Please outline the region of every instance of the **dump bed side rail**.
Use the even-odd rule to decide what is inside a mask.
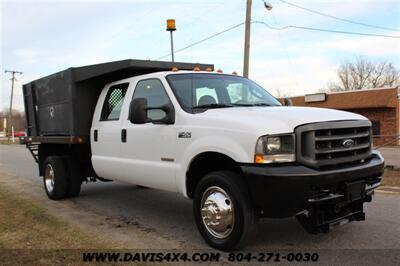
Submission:
[[[20,140],[21,144],[31,144],[36,143],[41,144],[39,143],[60,144],[85,144],[89,143],[89,137],[81,136],[27,136],[25,137],[21,137]]]

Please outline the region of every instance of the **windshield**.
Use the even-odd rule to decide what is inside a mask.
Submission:
[[[194,73],[192,74],[178,74],[168,75],[167,79],[174,92],[183,108],[186,110],[214,108],[220,108],[242,106],[281,106],[280,102],[271,95],[264,89],[252,81],[243,77],[226,75]]]

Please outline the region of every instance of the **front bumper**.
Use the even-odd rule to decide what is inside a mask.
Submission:
[[[342,213],[344,209],[359,212],[360,208],[353,208],[350,206],[361,204],[361,213],[362,211],[362,203],[370,201],[373,190],[379,185],[380,177],[383,173],[384,165],[384,161],[379,152],[373,152],[371,158],[359,163],[314,169],[301,165],[242,165],[241,167],[254,204],[258,207],[263,217],[289,217],[308,212],[317,206],[319,210],[325,208],[332,209],[333,212]],[[363,213],[355,216],[355,219],[363,220]]]

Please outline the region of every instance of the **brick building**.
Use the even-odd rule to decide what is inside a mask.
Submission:
[[[392,146],[393,145],[400,145],[400,141],[395,141],[397,135],[397,139],[400,133],[400,89],[396,88],[384,88],[380,89],[371,89],[356,91],[311,94],[303,96],[291,97],[294,106],[305,106],[338,109],[348,111],[360,114],[368,118],[372,123],[375,145],[381,145],[393,141]]]

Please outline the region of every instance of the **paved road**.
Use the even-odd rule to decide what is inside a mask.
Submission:
[[[258,235],[247,248],[264,250],[293,248],[300,249],[361,249],[365,250],[380,249],[400,249],[400,196],[392,195],[377,194],[372,203],[366,204],[367,221],[358,223],[356,222],[333,229],[329,234],[312,235],[305,233],[295,219],[266,219],[261,221],[258,227]],[[155,230],[167,239],[175,239],[189,247],[203,249],[207,248],[196,229],[192,215],[191,201],[184,198],[174,193],[165,192],[148,189],[138,189],[131,185],[116,182],[108,183],[97,182],[93,183],[83,184],[81,196],[73,200],[76,207],[114,217],[129,219],[133,218],[146,226]],[[24,178],[33,180],[40,186],[42,181],[38,176],[37,167],[29,153],[24,147],[0,145],[0,170],[17,175]]]

